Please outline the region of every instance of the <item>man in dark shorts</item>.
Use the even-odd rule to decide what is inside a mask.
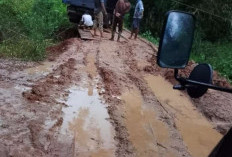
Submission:
[[[138,32],[139,34],[140,23],[143,17],[143,15],[144,9],[142,0],[137,0],[137,1],[134,14],[133,19],[132,27],[131,36],[130,35],[129,39],[132,39],[133,35],[134,33],[135,35],[134,39],[136,40],[137,38]]]
[[[95,4],[94,15],[95,17],[93,26],[94,32],[94,36],[97,36],[96,31],[97,28],[99,28],[100,34],[102,39],[103,35],[103,13],[104,13],[106,17],[107,15],[107,14],[104,3],[104,0],[95,0]]]
[[[123,29],[123,23],[124,15],[128,12],[129,12],[131,5],[129,1],[127,0],[118,0],[118,1],[115,7],[113,21],[112,36],[110,40],[112,40],[113,42],[115,34],[117,25],[118,25],[118,30],[119,32],[117,41],[120,41],[121,34]]]

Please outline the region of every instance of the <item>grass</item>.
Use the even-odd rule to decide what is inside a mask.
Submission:
[[[0,0],[0,55],[4,57],[17,58],[24,60],[31,60],[36,61],[44,59],[46,55],[45,51],[46,47],[52,44],[56,43],[56,39],[55,32],[59,30],[59,28],[68,27],[70,24],[68,20],[66,11],[66,7],[61,1],[53,0],[23,0],[25,1],[17,0]]]
[[[159,44],[159,38],[157,37],[152,36],[152,33],[149,31],[147,31],[143,33],[142,32],[141,36],[154,44],[158,46]]]
[[[193,51],[190,58],[199,63],[207,63],[212,65],[214,69],[214,70],[218,71],[221,75],[225,77],[231,82],[232,82],[232,43],[228,42],[223,42],[213,43],[205,41],[203,42],[196,42],[193,47]]]

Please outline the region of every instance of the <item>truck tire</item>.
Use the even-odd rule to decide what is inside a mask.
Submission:
[[[70,6],[67,7],[68,17],[69,17],[69,21],[75,23],[79,23],[81,19],[81,16],[79,15],[75,6],[70,5]]]

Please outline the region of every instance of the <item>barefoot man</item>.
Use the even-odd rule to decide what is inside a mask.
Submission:
[[[97,36],[96,31],[97,28],[99,28],[100,34],[102,39],[103,37],[103,12],[106,17],[107,15],[107,14],[104,3],[104,0],[95,0],[95,4],[94,15],[95,16],[93,28],[94,28],[94,36]]]
[[[120,40],[121,35],[123,28],[123,23],[124,15],[128,12],[129,12],[131,5],[129,1],[127,0],[118,0],[118,1],[115,7],[113,21],[112,36],[110,40],[112,40],[113,42],[115,34],[117,25],[118,25],[118,30],[119,32],[117,41],[119,42]]]
[[[142,0],[137,0],[137,1],[134,13],[133,20],[131,35],[129,38],[130,40],[133,36],[134,33],[135,35],[134,39],[136,40],[137,38],[138,32],[139,34],[139,29],[141,20],[143,17],[144,8]]]

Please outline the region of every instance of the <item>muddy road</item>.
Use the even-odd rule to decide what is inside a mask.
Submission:
[[[88,41],[83,41],[77,38],[72,38],[48,49],[50,53],[47,60],[41,63],[28,63],[1,59],[0,68],[0,156],[26,157],[35,156],[51,157],[55,156],[66,157],[151,157],[203,157],[207,156],[231,125],[232,119],[232,95],[210,90],[203,98],[191,100],[186,93],[172,90],[172,84],[176,82],[172,78],[172,70],[157,68],[154,47],[141,40],[132,40],[128,41],[124,39],[119,43],[110,41],[108,39]],[[187,70],[183,71],[183,75],[188,74],[195,63],[191,63]],[[218,84],[229,85],[217,79]],[[128,33],[124,32],[123,36],[128,37]],[[105,35],[110,38],[110,33]]]

